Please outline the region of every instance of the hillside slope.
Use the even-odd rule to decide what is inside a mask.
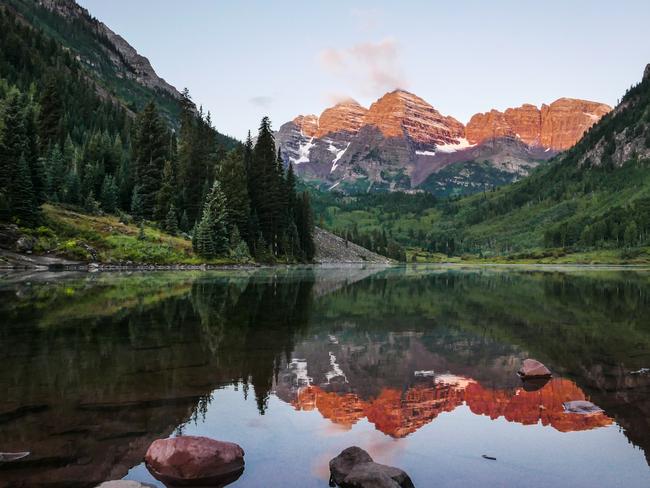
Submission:
[[[323,229],[316,227],[314,234],[314,241],[316,248],[316,253],[313,261],[320,264],[345,263],[361,263],[384,264],[389,264],[394,261],[378,254],[372,252],[354,243],[347,241]]]
[[[440,206],[440,214],[428,236],[431,250],[449,254],[470,253],[489,255],[517,252],[538,248],[568,248],[573,251],[586,249],[633,248],[650,244],[650,69],[646,68],[643,80],[626,93],[618,107],[590,129],[575,146],[529,177],[508,187],[457,201],[449,201]]]
[[[8,8],[26,24],[49,37],[72,53],[94,85],[98,95],[105,99],[120,103],[132,115],[140,111],[149,101],[154,100],[158,108],[172,126],[178,127],[182,108],[182,96],[178,89],[159,76],[148,59],[138,52],[122,37],[96,18],[86,9],[77,4],[75,0],[0,0],[0,7]],[[239,144],[235,139],[217,132],[216,140],[228,150]]]

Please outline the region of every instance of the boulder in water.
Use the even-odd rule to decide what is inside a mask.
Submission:
[[[532,379],[547,378],[551,377],[551,372],[545,365],[538,361],[533,359],[527,359],[523,361],[523,362],[517,374],[524,380],[528,379]]]
[[[407,473],[398,468],[375,463],[367,452],[359,447],[354,446],[346,449],[330,461],[331,481],[337,485],[346,488],[413,488],[413,484]]]
[[[569,413],[587,415],[602,413],[603,411],[601,408],[591,402],[584,400],[579,400],[575,401],[571,401],[565,402],[563,404],[565,412]]]
[[[193,436],[183,436],[175,438],[160,439],[153,442],[147,451],[145,458],[146,466],[155,478],[167,484],[183,486],[217,485],[222,486],[231,483],[240,477],[244,469],[244,451],[240,446],[234,443],[218,441],[210,438]]]

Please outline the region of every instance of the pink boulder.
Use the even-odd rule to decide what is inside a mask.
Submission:
[[[545,365],[538,361],[533,359],[525,359],[522,365],[517,374],[523,379],[530,379],[547,378],[551,376],[551,372]]]
[[[232,482],[240,477],[244,469],[244,451],[240,446],[234,443],[219,441],[203,437],[191,436],[155,440],[150,446],[145,456],[146,465],[153,476],[167,485],[178,486],[224,485]]]

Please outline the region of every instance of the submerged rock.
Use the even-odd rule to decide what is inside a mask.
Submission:
[[[578,400],[576,401],[572,401],[564,402],[563,405],[566,413],[572,413],[577,414],[588,415],[602,413],[603,411],[601,408],[591,402],[584,400]]]
[[[107,481],[100,484],[94,488],[154,488],[152,485],[140,483],[140,482],[128,480],[116,480],[112,481]]]
[[[522,365],[517,374],[523,379],[531,379],[548,378],[552,375],[549,369],[545,365],[538,361],[533,359],[525,359]]]
[[[234,443],[218,441],[204,437],[190,436],[182,436],[174,438],[156,440],[150,446],[145,457],[146,466],[155,478],[167,484],[186,486],[217,485],[221,486],[231,483],[240,477],[244,469],[244,451],[240,446]]]
[[[413,484],[409,476],[402,469],[376,463],[366,451],[356,446],[345,449],[330,462],[331,481],[340,486],[346,488],[413,488]]]

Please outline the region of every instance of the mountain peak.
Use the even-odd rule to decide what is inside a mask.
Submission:
[[[350,98],[346,100],[341,101],[332,107],[325,109],[322,113],[319,119],[318,137],[323,137],[329,134],[339,132],[344,132],[356,134],[362,126],[364,118],[368,110],[359,104],[356,100]]]
[[[451,116],[444,116],[423,99],[405,90],[398,89],[386,94],[372,104],[365,118],[365,124],[376,126],[387,137],[402,137],[406,135],[414,141],[423,145],[458,144],[464,136],[464,125]]]

